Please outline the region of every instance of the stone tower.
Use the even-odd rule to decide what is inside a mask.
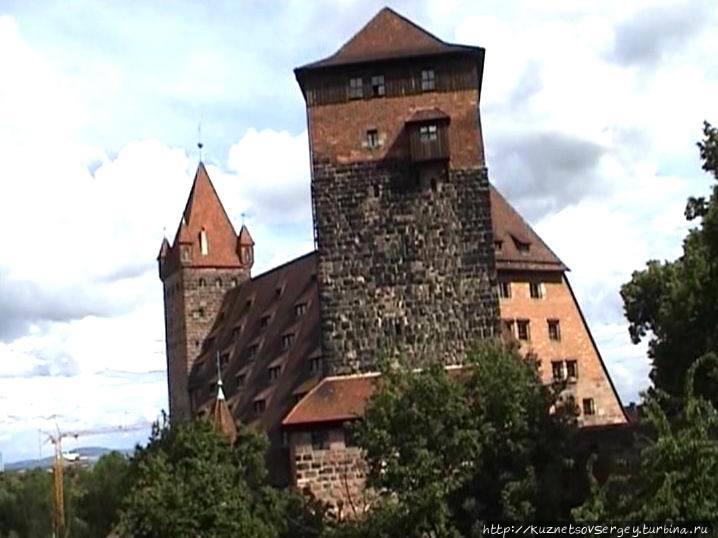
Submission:
[[[195,358],[199,354],[205,338],[215,321],[226,290],[250,278],[250,271],[254,261],[253,241],[246,226],[237,235],[220,201],[204,166],[200,162],[173,244],[163,240],[158,259],[160,276],[164,287],[165,328],[170,416],[172,420],[191,418],[191,406],[188,389],[188,376]]]
[[[484,49],[446,43],[386,7],[332,56],[294,70],[306,101],[312,164],[312,195],[317,249],[323,355],[330,374],[374,369],[383,349],[399,349],[415,362],[438,358],[447,362],[459,361],[472,341],[495,333],[499,316],[488,182],[480,124],[479,105],[484,59]]]

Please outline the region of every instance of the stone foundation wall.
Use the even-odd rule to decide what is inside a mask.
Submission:
[[[290,436],[290,448],[291,470],[294,485],[300,490],[309,490],[320,501],[328,504],[331,510],[340,518],[351,518],[364,512],[369,508],[368,494],[365,490],[366,466],[362,451],[358,447],[346,446],[343,429],[338,428],[328,430],[328,445],[324,448],[313,447],[311,432],[305,431],[293,432]]]
[[[487,170],[483,167],[452,169],[439,165],[417,167],[406,161],[375,161],[340,165],[328,162],[314,163],[312,185],[319,264],[318,268],[323,352],[329,373],[336,374],[373,370],[382,354],[397,348],[416,364],[438,358],[448,363],[459,362],[474,339],[493,335],[498,326],[499,312],[495,288],[495,266]]]

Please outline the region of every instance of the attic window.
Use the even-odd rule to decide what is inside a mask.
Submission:
[[[247,309],[251,308],[253,302],[252,299],[247,299],[247,301],[245,303],[245,308]]]
[[[420,137],[420,141],[426,143],[438,140],[438,128],[436,124],[428,124],[420,127],[419,133]]]
[[[200,251],[203,256],[207,256],[208,254],[208,243],[206,230],[203,227],[199,235],[200,247]]]
[[[241,326],[237,326],[232,329],[232,338],[234,339],[238,338],[239,335],[241,331]]]
[[[225,366],[228,364],[229,360],[229,353],[223,353],[220,357],[220,366]]]
[[[280,374],[281,368],[282,367],[276,366],[275,366],[268,369],[269,381],[274,381],[278,379]]]
[[[260,327],[262,328],[266,328],[269,324],[271,317],[270,315],[265,315],[260,318]]]
[[[504,242],[500,240],[496,240],[495,242],[494,240],[494,248],[497,253],[502,251],[503,243]]]
[[[421,87],[422,91],[428,91],[435,90],[435,74],[434,69],[428,68],[421,71]]]
[[[286,350],[287,349],[291,346],[294,341],[295,337],[295,333],[287,333],[289,334],[282,335],[281,340],[282,348]]]
[[[380,145],[378,130],[374,129],[371,129],[366,131],[366,144],[368,148],[373,149],[378,148]]]
[[[246,375],[244,374],[238,374],[236,377],[236,381],[237,387],[239,387],[243,386],[246,378]]]
[[[259,347],[258,344],[253,344],[247,348],[247,357],[251,359],[255,357],[256,357],[257,353]]]
[[[363,81],[361,77],[353,77],[349,79],[349,99],[358,99],[363,98]]]
[[[210,393],[214,393],[217,389],[218,384],[216,382],[212,382],[209,387]]]
[[[299,303],[294,306],[294,312],[296,317],[299,317],[304,315],[307,311],[307,304],[308,303],[304,302],[303,303]]]
[[[523,241],[515,237],[512,237],[513,240],[516,248],[520,253],[525,254],[529,252],[530,247],[530,243],[526,242]]]
[[[283,286],[277,286],[275,289],[275,294],[278,298],[279,297],[282,295],[283,291]]]
[[[266,407],[266,401],[263,399],[259,400],[255,400],[253,405],[255,413],[261,413],[265,411]]]
[[[311,374],[312,373],[321,373],[322,369],[322,366],[323,362],[322,357],[318,356],[320,357],[311,357],[309,360],[309,365]]]

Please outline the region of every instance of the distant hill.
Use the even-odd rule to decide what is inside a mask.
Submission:
[[[134,449],[113,449],[102,447],[83,447],[67,451],[73,454],[79,454],[79,461],[69,462],[67,463],[76,463],[88,465],[93,465],[101,456],[115,451],[128,456],[133,455]],[[49,456],[41,459],[36,459],[24,460],[5,464],[5,471],[9,472],[42,468],[48,468],[52,467],[54,457]]]

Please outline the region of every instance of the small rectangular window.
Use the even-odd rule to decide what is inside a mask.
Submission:
[[[561,340],[560,327],[559,320],[551,319],[547,320],[548,328],[548,334],[550,340],[557,341]]]
[[[422,91],[430,91],[435,89],[435,73],[433,69],[428,68],[421,71],[421,87]]]
[[[256,357],[258,349],[259,346],[257,344],[253,344],[247,348],[247,357],[251,359]]]
[[[367,130],[366,135],[366,141],[367,147],[374,149],[379,147],[380,145],[378,132],[375,128],[370,130]]]
[[[270,381],[274,381],[278,379],[280,374],[281,368],[278,366],[273,367],[269,368],[268,372]]]
[[[262,399],[263,400],[255,400],[253,406],[255,413],[261,413],[265,411],[266,407],[266,401]]]
[[[591,398],[584,398],[583,401],[583,411],[584,415],[590,416],[595,414],[595,407],[594,400]]]
[[[260,327],[262,328],[266,328],[269,324],[269,323],[271,316],[269,315],[265,315],[260,318]]]
[[[564,365],[563,361],[552,361],[552,375],[554,381],[562,381],[564,378]]]
[[[543,285],[539,282],[529,282],[530,293],[530,297],[533,298],[538,299],[543,297]]]
[[[282,336],[281,339],[282,348],[287,349],[291,346],[293,342],[295,337],[294,333],[289,333]]]
[[[510,298],[511,296],[511,284],[512,283],[503,281],[498,283],[499,294],[500,298]]]
[[[514,326],[515,324],[513,320],[502,320],[504,334],[508,336],[515,337]]]
[[[530,339],[530,331],[529,327],[530,323],[529,320],[517,320],[516,325],[517,323],[517,335],[519,340],[526,341]]]
[[[578,379],[578,366],[576,360],[566,360],[566,375],[569,380],[574,381]]]
[[[503,245],[503,241],[499,240],[495,240],[497,241],[494,241],[494,248],[496,253],[498,253],[502,251]]]
[[[419,131],[420,137],[421,142],[427,142],[436,141],[438,137],[438,129],[436,124],[427,125],[421,126]]]
[[[295,317],[300,317],[307,313],[307,304],[308,303],[304,302],[303,303],[299,303],[294,306],[294,309]]]
[[[326,430],[316,430],[311,432],[311,438],[312,448],[316,450],[325,450],[329,448],[329,432]]]
[[[313,357],[309,359],[310,371],[312,373],[321,373],[322,369],[322,364],[323,362],[321,357]]]
[[[371,77],[372,93],[372,97],[383,97],[385,94],[385,84],[383,75],[375,75]]]
[[[361,77],[353,77],[349,79],[349,99],[356,99],[363,98],[363,81]]]

